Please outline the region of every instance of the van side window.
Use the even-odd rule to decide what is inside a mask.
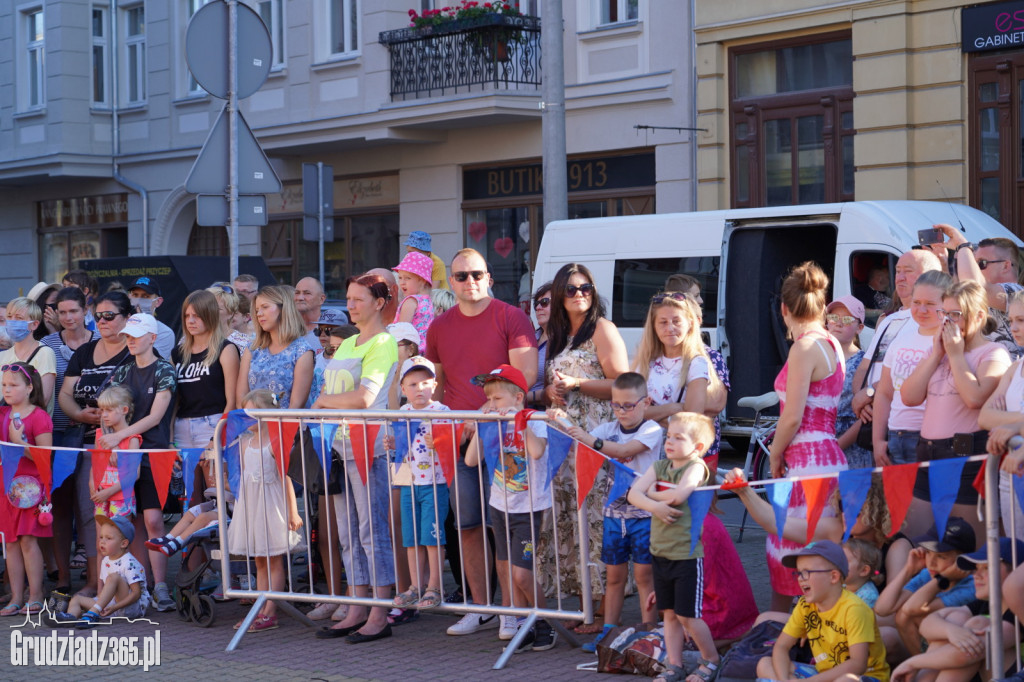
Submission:
[[[664,290],[666,281],[673,274],[684,274],[692,276],[700,283],[704,315],[704,326],[715,326],[718,294],[720,257],[715,256],[671,258],[622,259],[615,262],[611,312],[612,321],[619,327],[643,327],[652,296]]]
[[[890,253],[867,251],[852,253],[850,266],[851,280],[851,291],[856,298],[864,304],[866,313],[865,326],[875,328],[879,317],[893,305],[894,289],[894,270],[897,257]]]

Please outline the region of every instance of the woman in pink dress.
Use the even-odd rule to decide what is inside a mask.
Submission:
[[[825,295],[829,280],[819,266],[812,262],[806,262],[793,269],[783,282],[781,290],[781,314],[794,342],[784,366],[773,385],[779,394],[782,410],[770,452],[772,477],[803,476],[846,470],[848,464],[835,436],[836,417],[844,379],[844,356],[838,341],[827,332],[824,325]],[[772,610],[788,611],[793,597],[802,593],[790,570],[782,566],[781,557],[802,547],[771,533],[767,540],[767,559],[773,591]],[[799,483],[794,483],[787,516],[807,518],[806,497]],[[826,508],[822,515],[835,513]]]

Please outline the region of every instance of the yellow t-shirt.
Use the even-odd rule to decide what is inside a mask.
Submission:
[[[811,649],[817,671],[824,672],[848,660],[850,645],[862,643],[869,643],[868,668],[862,675],[874,677],[883,682],[888,682],[891,670],[886,662],[886,653],[874,613],[866,603],[845,588],[835,607],[826,612],[821,612],[816,605],[808,603],[801,596],[784,628],[784,632],[798,639],[806,637]]]
[[[433,266],[431,275],[434,282],[441,282],[436,288],[445,289],[449,289],[449,286],[447,278],[447,272],[445,264],[436,254],[432,253],[430,255],[433,262]]]

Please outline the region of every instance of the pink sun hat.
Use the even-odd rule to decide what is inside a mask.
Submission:
[[[404,257],[400,263],[392,269],[399,271],[404,271],[420,277],[430,285],[432,285],[432,278],[433,262],[431,258],[422,254],[415,252],[409,252]]]

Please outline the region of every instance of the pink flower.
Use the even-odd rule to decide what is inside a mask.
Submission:
[[[417,16],[417,12],[413,9],[409,9],[408,13],[410,17],[415,17]]]

